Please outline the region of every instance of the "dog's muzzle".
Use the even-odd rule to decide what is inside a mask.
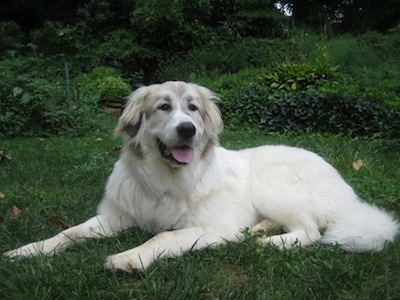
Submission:
[[[191,146],[191,141],[193,137],[196,133],[196,129],[194,125],[190,122],[181,122],[176,128],[177,132],[179,136],[182,141],[182,145],[174,147],[169,147],[159,140],[159,147],[161,154],[164,158],[168,159],[173,162],[179,164],[188,164],[193,160],[195,155],[194,150]]]

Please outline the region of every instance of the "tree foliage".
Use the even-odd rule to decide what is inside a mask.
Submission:
[[[13,37],[0,34],[0,49],[6,50],[31,51],[35,54],[72,56],[81,63],[82,71],[90,71],[94,66],[103,65],[124,69],[124,75],[133,74],[142,74],[144,83],[155,81],[156,72],[162,62],[179,53],[185,53],[205,43],[210,45],[236,42],[247,37],[259,38],[284,37],[291,20],[277,8],[278,3],[291,13],[296,24],[302,24],[317,28],[328,24],[342,32],[358,32],[370,29],[384,30],[399,21],[400,2],[393,0],[374,1],[316,0],[197,0],[193,1],[175,0],[122,0],[118,1],[94,0],[81,0],[61,1],[37,0],[33,5],[30,1],[22,0],[18,1],[4,0],[0,9],[0,18],[9,22],[3,24],[0,33],[10,31]],[[24,39],[19,37],[24,34]]]
[[[383,32],[393,27],[400,22],[400,1],[396,0],[384,0],[380,1],[368,0],[323,0],[319,1],[313,0],[284,0],[278,2],[292,14],[295,21],[299,24],[304,24],[316,28],[320,28],[328,24],[341,33],[360,33],[369,30],[375,30]]]

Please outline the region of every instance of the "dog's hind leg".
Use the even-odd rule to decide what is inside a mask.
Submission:
[[[71,227],[48,239],[31,243],[16,249],[4,253],[4,256],[11,259],[22,257],[33,256],[42,254],[45,255],[52,255],[71,246],[77,242],[81,242],[86,238],[99,238],[109,236],[128,228],[133,225],[133,220],[128,215],[114,215],[111,219],[111,215],[101,214],[91,218],[85,222],[75,226]]]
[[[282,249],[285,248],[290,248],[295,245],[304,246],[308,245],[320,239],[321,235],[317,228],[300,229],[291,231],[283,234],[270,236],[264,236],[257,239],[259,243],[264,245],[271,244],[276,246]]]

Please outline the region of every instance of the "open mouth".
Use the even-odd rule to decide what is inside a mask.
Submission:
[[[190,163],[194,158],[194,152],[193,148],[187,145],[185,145],[177,147],[169,147],[164,144],[159,140],[159,149],[162,157],[163,157],[175,163],[184,165]]]

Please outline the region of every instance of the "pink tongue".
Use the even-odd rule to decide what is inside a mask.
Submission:
[[[188,147],[185,147],[181,148],[173,148],[171,149],[171,153],[174,159],[177,161],[181,163],[190,163],[194,158],[194,152],[192,148]]]

